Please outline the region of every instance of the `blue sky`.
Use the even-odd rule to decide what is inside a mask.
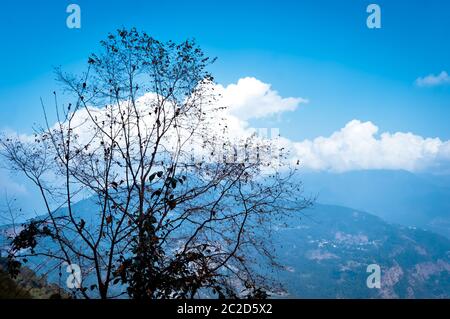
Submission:
[[[222,84],[235,83],[240,77],[251,76],[269,84],[283,96],[298,96],[310,99],[309,104],[284,117],[281,126],[282,133],[290,138],[299,139],[331,134],[353,119],[376,122],[381,131],[410,131],[422,136],[449,139],[448,119],[450,114],[450,87],[420,88],[414,85],[415,78],[450,70],[450,3],[446,1],[374,1],[382,8],[382,29],[375,30],[366,28],[366,6],[371,2],[359,0],[327,1],[137,1],[18,1],[2,3],[0,14],[0,31],[2,46],[0,53],[0,127],[28,131],[31,123],[42,120],[38,97],[50,104],[52,91],[59,88],[53,80],[52,67],[60,65],[72,71],[83,65],[89,53],[96,50],[98,41],[108,32],[122,26],[135,26],[163,40],[195,38],[208,54],[219,58],[212,70],[217,80]],[[82,26],[80,30],[68,29],[65,24],[66,7],[70,2],[79,4],[82,11]],[[266,119],[254,123],[260,126],[270,125],[270,121]]]
[[[426,156],[435,141],[419,142],[419,149],[408,152],[416,143],[416,137],[439,137],[444,143],[450,139],[450,85],[420,87],[414,84],[417,78],[450,70],[450,2],[441,0],[390,1],[372,0],[381,6],[382,29],[366,28],[366,8],[370,1],[356,0],[327,1],[323,0],[287,1],[250,0],[244,1],[161,1],[73,0],[21,1],[2,2],[0,9],[0,128],[29,134],[33,123],[43,123],[39,97],[50,107],[53,99],[52,92],[60,88],[54,81],[53,67],[61,66],[66,70],[78,72],[85,66],[88,55],[98,49],[98,42],[110,32],[120,27],[136,27],[162,40],[181,40],[194,37],[208,55],[219,57],[211,69],[217,81],[225,86],[246,77],[252,77],[269,84],[282,97],[301,97],[309,100],[309,104],[300,104],[297,110],[276,116],[250,121],[254,127],[278,127],[282,135],[293,141],[301,141],[342,131],[329,140],[334,145],[350,140],[349,145],[354,145],[354,152],[328,153],[319,147],[317,152],[311,155],[307,145],[299,144],[300,154],[309,154],[306,160],[315,163],[330,158],[322,168],[340,169],[372,167],[389,168],[416,168]],[[0,190],[6,185],[9,192],[24,195],[30,203],[38,201],[28,192],[29,186],[21,177],[12,177],[0,170]],[[66,8],[71,2],[81,6],[81,29],[67,29],[66,24]],[[442,147],[445,151],[434,152],[425,166],[442,165],[449,171],[450,142]],[[380,132],[412,132],[414,137],[390,136],[383,142],[369,140],[376,124]],[[355,163],[347,161],[359,156],[358,149],[370,142],[372,147]],[[361,130],[369,132],[369,139],[358,140]],[[369,161],[378,154],[380,160]],[[389,159],[393,153],[396,161]]]

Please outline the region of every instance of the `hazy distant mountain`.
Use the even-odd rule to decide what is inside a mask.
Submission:
[[[373,215],[345,207],[316,204],[313,209],[305,210],[298,216],[287,219],[283,225],[275,224],[273,242],[280,262],[286,269],[272,271],[265,268],[258,270],[263,274],[278,280],[286,289],[280,296],[306,298],[434,298],[450,297],[450,240],[444,237],[428,231],[390,224]],[[366,266],[375,263],[382,267],[382,289],[369,289],[366,285]],[[73,210],[88,221],[95,208],[95,201],[85,200],[74,205]],[[58,282],[57,272],[47,276],[49,282]],[[42,264],[44,260],[33,260],[32,265]],[[256,270],[261,264],[255,263]]]
[[[287,297],[320,298],[450,298],[450,240],[442,236],[426,231],[389,224],[374,215],[343,207],[323,205],[316,205],[314,209],[306,211],[303,219],[293,218],[288,221],[286,228],[280,226],[275,235],[276,246],[281,263],[287,270],[274,273],[274,277],[283,282],[287,290]],[[366,271],[369,264],[378,264],[381,268],[381,289],[367,289],[366,280],[369,275]]]
[[[406,171],[380,170],[366,170],[341,173],[304,173],[299,177],[304,183],[306,194],[318,194],[318,201],[325,204],[340,205],[366,211],[381,217],[387,221],[400,224],[419,227],[432,230],[450,238],[450,176],[417,175]]]

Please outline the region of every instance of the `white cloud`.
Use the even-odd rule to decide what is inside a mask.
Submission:
[[[229,112],[241,120],[247,120],[251,118],[260,118],[269,116],[288,111],[294,111],[302,103],[307,103],[308,99],[290,97],[284,98],[279,95],[277,91],[273,90],[270,85],[252,77],[246,77],[238,80],[237,84],[231,84],[225,87],[218,84],[216,88],[222,96],[222,103],[229,107]]]
[[[393,133],[384,132],[378,136],[378,127],[371,122],[362,122],[358,120],[352,120],[345,125],[345,127],[327,137],[318,137],[312,140],[305,140],[301,142],[293,142],[294,153],[301,161],[304,167],[316,170],[343,171],[366,169],[402,169],[410,171],[419,171],[429,169],[438,169],[444,163],[450,161],[450,141],[442,141],[438,138],[426,138],[410,133],[397,132]]]
[[[210,93],[216,98],[203,101],[202,110],[206,115],[201,121],[193,112],[190,116],[179,118],[177,129],[168,131],[160,143],[164,144],[164,148],[171,152],[182,143],[186,149],[190,148],[196,154],[189,154],[201,158],[210,154],[220,157],[219,151],[211,152],[204,148],[204,132],[208,132],[212,139],[209,143],[218,145],[223,149],[223,140],[236,145],[245,144],[245,140],[258,131],[250,126],[248,120],[254,118],[259,118],[283,113],[289,111],[293,111],[302,103],[306,103],[306,99],[293,97],[283,98],[268,84],[251,77],[239,79],[237,83],[226,86],[209,82],[201,84],[207,97]],[[96,118],[96,122],[108,126],[111,118],[120,117],[122,112],[135,111],[125,107],[121,110],[115,105],[108,105],[104,107],[96,107],[80,108],[71,120],[72,134],[72,146],[86,152],[93,152],[97,149],[85,148],[86,145],[97,145],[102,142],[99,130],[92,120],[91,116]],[[156,120],[154,112],[148,112],[149,109],[153,110],[157,97],[155,93],[147,93],[136,100],[136,110],[139,114],[139,120],[142,130],[138,132],[136,127],[132,128],[126,140],[138,143],[139,133],[143,139],[154,139],[152,128]],[[5,133],[26,143],[34,141],[34,136],[20,135],[13,132],[5,132]],[[120,123],[115,121],[113,125],[109,128],[116,132],[121,132]],[[116,142],[120,145],[125,144],[125,138],[118,133]],[[175,112],[170,103],[166,103],[166,113],[169,118],[169,112]],[[55,123],[52,129],[59,129],[59,124]],[[190,130],[194,128],[198,131],[194,135]],[[264,139],[263,135],[258,139]]]
[[[416,81],[416,85],[420,87],[428,87],[444,85],[446,84],[450,84],[450,77],[446,71],[442,71],[441,73],[437,75],[431,74],[424,77],[419,77]]]
[[[358,120],[352,120],[341,129],[335,132],[328,137],[318,137],[312,140],[294,141],[283,138],[276,140],[280,148],[290,149],[294,161],[300,160],[304,168],[318,170],[341,171],[368,169],[402,169],[410,171],[416,171],[436,169],[440,170],[447,169],[450,163],[450,141],[443,141],[438,138],[426,138],[409,132],[379,133],[379,128],[371,122],[362,122]],[[302,98],[283,98],[267,84],[253,78],[243,78],[236,83],[224,87],[218,84],[214,89],[222,95],[222,103],[230,107],[224,115],[234,137],[244,136],[254,131],[249,125],[247,120],[295,110],[300,104],[308,101]]]
[[[443,141],[438,138],[426,138],[409,132],[379,133],[378,127],[372,122],[362,122],[356,119],[347,123],[344,127],[327,137],[318,137],[311,140],[295,141],[284,138],[278,138],[276,142],[278,146],[291,151],[293,162],[299,160],[305,169],[336,171],[344,171],[368,169],[402,169],[410,171],[434,170],[439,171],[450,171],[450,141]],[[207,125],[210,134],[219,138],[226,138],[236,141],[242,140],[257,131],[249,125],[248,120],[296,110],[301,103],[306,103],[306,99],[295,97],[283,98],[270,85],[249,77],[240,79],[237,83],[224,86],[217,84],[211,84],[211,92],[217,94],[219,106],[229,106],[211,118]],[[87,143],[90,139],[93,129],[85,110],[81,110],[73,120],[80,143]],[[153,94],[149,93],[138,100],[138,108],[144,113],[154,98]],[[146,126],[150,127],[153,121],[150,115],[144,115],[141,119]],[[105,115],[102,109],[94,109],[100,118]],[[175,144],[169,135],[167,145]],[[225,136],[224,125],[228,128]],[[280,133],[284,134],[281,128]]]

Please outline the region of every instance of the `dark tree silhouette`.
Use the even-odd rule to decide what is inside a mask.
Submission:
[[[24,173],[36,186],[47,208],[46,216],[32,219],[13,240],[9,257],[12,274],[26,256],[41,256],[57,263],[79,264],[86,279],[75,292],[76,296],[114,298],[122,293],[113,287],[124,287],[131,298],[191,298],[208,295],[231,298],[244,297],[265,298],[271,283],[255,269],[264,262],[270,267],[277,267],[270,245],[270,225],[279,221],[287,214],[297,213],[311,203],[301,196],[300,185],[290,181],[296,170],[285,164],[286,155],[271,141],[252,136],[243,138],[238,146],[231,138],[226,123],[219,120],[224,108],[217,105],[212,76],[206,70],[211,61],[193,41],[178,43],[157,41],[143,32],[121,29],[101,42],[102,52],[89,56],[86,72],[79,76],[67,74],[57,69],[58,79],[73,102],[59,105],[55,94],[56,124],[51,126],[43,106],[47,126],[36,130],[33,141],[7,135],[1,139],[2,153],[10,163],[11,169]],[[96,204],[89,216],[81,215],[74,204],[79,198],[95,198]]]

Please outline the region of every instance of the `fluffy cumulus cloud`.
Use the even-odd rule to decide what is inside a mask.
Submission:
[[[274,138],[272,130],[265,134],[259,130],[251,127],[248,120],[255,118],[261,118],[296,110],[301,103],[306,103],[307,99],[290,97],[286,98],[280,96],[270,85],[252,77],[241,78],[237,83],[226,86],[209,82],[203,83],[201,88],[207,96],[214,95],[214,99],[208,99],[211,103],[205,101],[201,105],[205,115],[200,123],[195,109],[188,115],[178,118],[177,129],[167,131],[161,142],[166,150],[173,151],[181,144],[187,149],[191,150],[190,156],[201,158],[208,157],[211,153],[216,157],[223,158],[218,150],[211,152],[204,148],[204,133],[207,132],[212,139],[209,144],[219,145],[222,150],[224,144],[238,147],[245,144],[247,139],[256,133],[256,138],[252,142],[259,143],[269,135]],[[104,143],[99,129],[92,119],[109,130],[116,132],[121,132],[121,126],[120,121],[115,121],[111,124],[112,119],[119,117],[132,109],[122,106],[122,110],[115,105],[108,105],[103,107],[88,106],[88,108],[81,108],[71,118],[72,147],[92,152],[84,146]],[[147,93],[136,100],[136,108],[132,110],[132,117],[135,118],[134,111],[139,113],[138,119],[141,129],[138,133],[137,126],[132,126],[126,140],[118,133],[116,142],[124,147],[125,140],[138,143],[140,133],[143,139],[154,140],[153,127],[156,120],[154,113],[147,110],[153,110],[159,97],[154,93]],[[19,135],[14,132],[4,132],[5,134],[18,139],[25,143],[34,143],[34,137],[30,135]],[[169,119],[171,112],[175,112],[175,107],[168,102],[166,106],[166,114]],[[61,127],[56,122],[51,128],[57,130]],[[196,133],[190,132],[195,128]],[[122,103],[126,105],[126,100]]]
[[[450,141],[443,141],[438,138],[423,137],[409,132],[379,132],[379,128],[372,121],[364,122],[357,120],[352,120],[343,127],[327,137],[318,137],[312,140],[294,141],[282,138],[278,140],[280,147],[290,149],[294,161],[300,160],[304,168],[314,170],[323,170],[340,172],[345,171],[367,169],[402,169],[410,171],[437,170],[448,170],[450,162]],[[222,95],[221,102],[229,107],[226,117],[233,132],[237,135],[245,135],[254,130],[248,124],[247,120],[296,110],[301,103],[306,103],[307,99],[295,97],[282,97],[267,84],[253,78],[242,78],[235,84],[231,84],[225,87],[218,84],[215,89]],[[436,79],[424,78],[425,83],[432,85]],[[442,78],[448,75],[444,74],[437,77]]]
[[[270,85],[252,77],[241,78],[236,84],[231,84],[225,87],[218,84],[216,89],[222,96],[222,103],[229,107],[229,113],[235,116],[242,120],[247,120],[253,118],[261,118],[277,114],[288,111],[295,111],[300,104],[309,102],[306,98],[290,97],[284,98],[279,95],[277,91],[273,90]]]
[[[301,161],[305,167],[316,170],[343,171],[367,169],[402,169],[410,171],[420,171],[428,169],[441,169],[450,159],[450,141],[443,141],[438,138],[426,138],[410,133],[397,132],[393,133],[386,132],[379,134],[377,126],[371,122],[362,122],[358,120],[352,120],[341,129],[335,132],[328,137],[318,137],[312,140],[292,142],[295,154]]]
[[[424,77],[419,77],[416,81],[416,85],[420,87],[430,87],[450,84],[450,78],[449,74],[445,71],[443,71],[437,75],[431,74]]]
[[[338,172],[354,170],[371,169],[402,169],[414,172],[427,170],[431,171],[450,172],[450,141],[444,141],[438,138],[423,137],[409,132],[379,132],[379,128],[372,122],[363,122],[355,119],[350,121],[342,128],[326,137],[318,137],[311,140],[295,141],[281,137],[276,139],[279,147],[290,150],[293,162],[299,160],[304,169],[334,171]],[[212,85],[212,90],[217,96],[217,104],[228,107],[220,112],[209,124],[208,129],[213,135],[220,136],[224,135],[223,126],[228,127],[227,133],[232,140],[244,139],[259,130],[250,127],[249,120],[266,117],[296,110],[303,103],[307,103],[306,99],[298,97],[283,97],[268,84],[254,78],[248,77],[227,86],[216,84]],[[92,128],[85,123],[87,116],[86,111],[80,111],[77,118],[73,120],[82,141],[84,135],[88,138]],[[154,95],[149,93],[139,99],[138,105],[144,109],[154,99]],[[97,109],[100,117],[101,109]],[[280,132],[282,137],[283,131],[281,127]]]

